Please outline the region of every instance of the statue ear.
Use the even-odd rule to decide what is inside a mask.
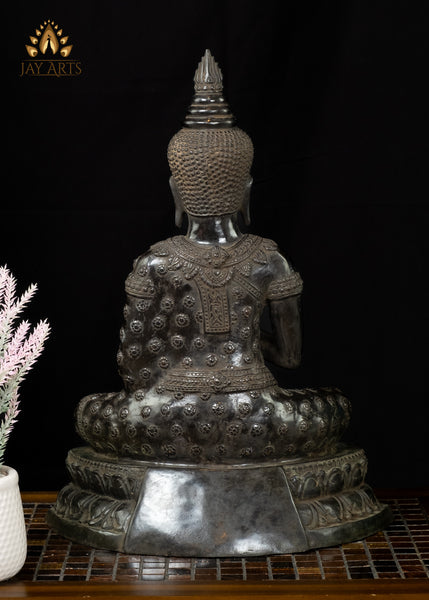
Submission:
[[[172,192],[175,204],[175,223],[177,227],[181,227],[183,219],[183,215],[184,211],[183,204],[180,194],[177,188],[175,180],[172,175],[169,180],[170,188]]]
[[[240,209],[246,226],[250,225],[251,220],[250,217],[250,206],[249,208],[250,200],[250,193],[253,181],[253,180],[250,176],[247,182],[244,193],[242,205]]]

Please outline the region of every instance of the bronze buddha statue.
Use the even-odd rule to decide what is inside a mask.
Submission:
[[[350,419],[350,403],[338,389],[281,389],[263,360],[291,369],[300,363],[301,343],[299,304],[303,281],[271,240],[239,231],[239,212],[248,224],[253,148],[250,138],[237,126],[222,93],[222,75],[208,49],[195,73],[195,95],[182,129],[169,141],[168,158],[178,226],[185,212],[188,219],[188,233],[163,240],[136,259],[124,286],[127,297],[117,359],[124,389],[117,393],[93,394],[82,399],[77,408],[76,425],[79,434],[90,446],[71,451],[67,460],[73,483],[63,489],[49,519],[52,525],[66,536],[102,547],[142,553],[210,556],[287,552],[338,543],[374,532],[389,520],[388,509],[379,504],[364,481],[367,463],[362,450],[343,446],[340,441]],[[265,305],[269,311],[272,332],[261,331],[260,320]],[[224,539],[217,537],[220,526]]]

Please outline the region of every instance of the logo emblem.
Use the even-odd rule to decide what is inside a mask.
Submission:
[[[30,59],[23,60],[21,63],[21,71],[20,76],[52,76],[56,77],[71,76],[76,76],[82,74],[82,68],[80,60],[70,59],[69,57],[73,48],[73,44],[69,44],[69,36],[63,32],[63,28],[58,25],[54,20],[49,19],[39,25],[35,30],[34,35],[29,35],[30,44],[26,44],[25,48]]]

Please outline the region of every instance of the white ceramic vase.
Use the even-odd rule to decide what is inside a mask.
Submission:
[[[25,523],[22,503],[19,489],[17,472],[12,468],[4,466],[0,468],[0,581],[8,579],[18,573],[24,564],[26,558],[27,548],[27,543]]]

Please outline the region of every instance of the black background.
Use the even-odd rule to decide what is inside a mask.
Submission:
[[[40,287],[25,316],[34,322],[47,317],[53,332],[40,359],[21,387],[21,413],[8,445],[5,462],[19,471],[22,490],[57,489],[68,480],[63,463],[68,449],[82,443],[74,432],[73,413],[78,400],[87,393],[120,390],[115,358],[124,301],[123,283],[134,259],[157,240],[176,234],[166,152],[169,139],[179,129],[193,92],[192,76],[205,48],[210,48],[223,71],[226,96],[240,126],[252,137],[255,148],[250,232],[276,240],[306,282],[302,308],[304,341],[303,364],[296,372],[273,370],[284,387],[338,385],[354,404],[353,416],[348,438],[365,448],[370,464],[369,480],[375,487],[413,487],[427,485],[428,409],[427,375],[428,313],[427,259],[428,218],[428,4],[424,2],[350,1],[334,2],[216,1],[102,2],[77,0],[69,2],[15,2],[8,8],[7,85],[2,89],[9,108],[2,115],[10,130],[3,156],[8,158],[1,205],[0,264],[7,264],[18,279],[20,293],[33,281]],[[60,24],[73,47],[70,59],[81,60],[83,73],[78,78],[20,77],[21,61],[28,58],[24,46],[40,22],[49,18]]]

